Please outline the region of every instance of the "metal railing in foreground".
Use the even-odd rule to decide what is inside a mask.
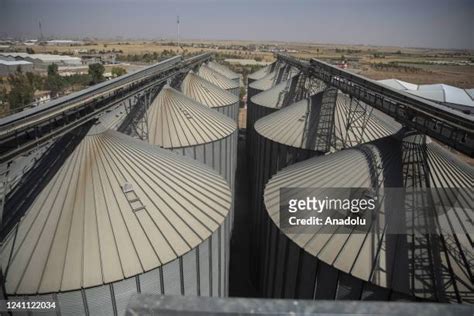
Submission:
[[[166,296],[147,294],[137,294],[130,299],[126,312],[126,316],[139,315],[212,315],[224,315],[228,316],[233,315],[327,315],[400,315],[453,316],[473,315],[474,307],[469,305],[454,305],[435,303],[422,303],[367,301],[322,301],[279,299],[230,298],[221,298],[186,296]]]

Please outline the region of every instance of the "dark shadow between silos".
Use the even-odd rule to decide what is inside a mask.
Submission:
[[[0,240],[3,240],[5,237],[26,212],[38,195],[55,175],[61,167],[65,161],[75,149],[85,136],[94,124],[94,120],[82,126],[81,126],[59,138],[35,164],[22,178],[15,188],[7,195],[4,209],[4,213],[2,225],[0,233]]]

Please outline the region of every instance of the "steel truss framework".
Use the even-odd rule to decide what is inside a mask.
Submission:
[[[18,156],[25,153],[30,153],[81,126],[94,120],[105,111],[118,105],[124,106],[127,116],[117,130],[144,140],[148,140],[147,111],[151,103],[166,83],[176,87],[180,84],[187,72],[202,63],[210,59],[211,55],[204,54],[187,59],[177,65],[161,70],[147,78],[130,84],[127,89],[121,88],[105,97],[101,95],[84,104],[79,105],[69,110],[65,109],[58,114],[41,120],[39,124],[27,125],[23,128],[13,128],[13,132],[6,133],[0,136],[0,227],[3,221],[3,212],[8,192],[8,179],[11,162]],[[28,115],[23,119],[27,123]]]
[[[278,60],[306,72],[308,76],[318,78],[328,85],[336,88],[356,99],[387,114],[405,126],[432,137],[472,157],[474,156],[474,121],[473,117],[437,104],[382,85],[367,79],[318,60],[313,59],[309,62],[297,59],[290,56],[277,54]]]
[[[171,63],[160,68],[151,73],[146,72],[140,77],[131,82],[119,87],[111,86],[110,89],[103,87],[100,94],[96,94],[93,90],[88,96],[83,98],[75,104],[66,103],[67,105],[57,104],[58,110],[38,114],[26,115],[13,123],[5,123],[0,120],[0,163],[5,163],[22,154],[31,150],[36,147],[60,136],[89,121],[108,109],[138,95],[145,94],[144,91],[153,91],[154,87],[159,86],[178,75],[179,76],[211,58],[211,54],[203,54],[180,61]]]

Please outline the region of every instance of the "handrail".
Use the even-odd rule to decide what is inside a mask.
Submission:
[[[207,61],[213,56],[209,53],[204,53],[184,60],[181,56],[171,58],[141,70],[91,87],[64,97],[53,100],[42,106],[14,114],[4,118],[0,119],[0,163],[6,162],[21,154],[30,150],[36,145],[43,143],[55,137],[60,136],[76,127],[97,116],[118,102],[122,101],[147,88],[164,82],[182,71],[190,69],[200,63]]]
[[[339,68],[319,60],[312,59],[308,62],[287,55],[277,54],[278,59],[303,71],[309,75],[317,78],[349,95],[353,96],[373,107],[391,116],[400,123],[432,137],[447,145],[460,151],[470,156],[474,156],[474,117],[422,98],[392,88],[364,77]]]

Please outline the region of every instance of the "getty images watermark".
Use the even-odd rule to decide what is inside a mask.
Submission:
[[[441,234],[474,233],[474,228],[473,224],[474,192],[472,188],[429,188],[425,189],[419,188],[414,189],[406,188],[383,188],[379,189],[367,188],[281,188],[280,193],[280,227],[285,233],[298,234],[306,233],[337,234],[352,234],[357,233],[364,234],[370,231],[382,232],[386,234]]]

